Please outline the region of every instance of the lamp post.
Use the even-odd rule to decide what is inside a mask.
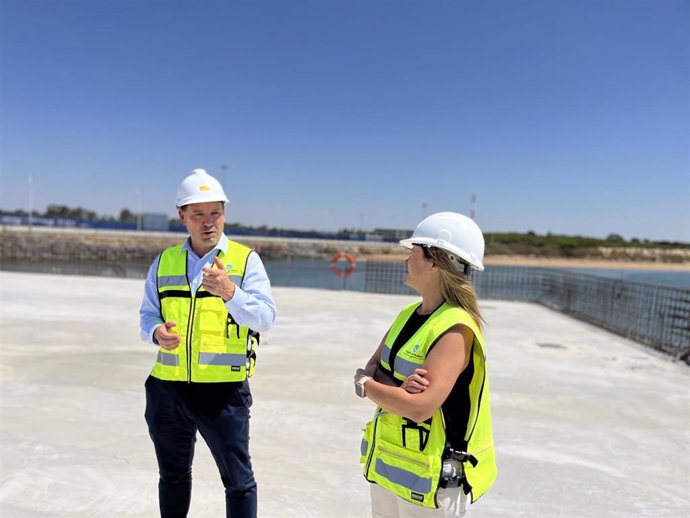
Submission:
[[[141,195],[141,191],[139,187],[136,187],[135,191],[137,200],[137,212],[136,216],[137,226],[137,231],[141,231],[142,227],[142,208]]]
[[[34,204],[33,193],[33,175],[29,175],[28,180],[28,223],[29,233],[32,229],[33,219],[33,208]]]
[[[224,164],[220,166],[222,171],[222,186],[224,193],[226,189],[226,172],[228,168],[228,166]]]

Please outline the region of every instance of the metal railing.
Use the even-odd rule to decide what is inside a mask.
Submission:
[[[690,290],[650,285],[624,280],[546,268],[488,266],[484,272],[476,272],[472,278],[478,298],[488,300],[493,299],[534,302],[570,315],[644,344],[690,363]],[[403,284],[406,268],[403,263],[367,262],[366,266],[364,291],[382,293],[396,293],[413,294],[413,290]]]

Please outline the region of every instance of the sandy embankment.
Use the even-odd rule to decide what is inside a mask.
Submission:
[[[598,259],[540,258],[536,257],[514,256],[487,256],[484,261],[485,265],[518,266],[584,268],[625,269],[671,271],[685,271],[690,273],[690,263],[669,263],[650,261],[629,261]]]
[[[7,260],[19,260],[39,256],[56,260],[100,260],[104,254],[112,261],[151,260],[161,249],[181,241],[185,237],[180,232],[114,231],[87,229],[35,228],[30,232],[26,227],[1,226],[0,258]],[[583,268],[633,269],[642,270],[690,271],[690,249],[664,250],[660,249],[599,250],[603,258],[563,258],[488,254],[483,262],[487,265]],[[337,241],[314,239],[246,236],[233,236],[229,237],[256,249],[265,259],[302,258],[331,260],[337,252],[343,251],[352,255],[357,262],[378,261],[403,262],[409,253],[396,243]],[[617,258],[604,256],[616,254]]]

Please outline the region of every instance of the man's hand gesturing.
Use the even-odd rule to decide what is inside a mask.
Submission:
[[[227,276],[225,265],[218,257],[214,257],[215,268],[208,266],[202,267],[203,277],[203,286],[206,290],[214,295],[221,297],[225,302],[229,301],[234,295],[235,291],[235,285]]]
[[[180,336],[169,331],[176,326],[176,322],[172,321],[166,321],[164,325],[159,325],[155,330],[153,335],[158,344],[161,347],[167,350],[171,350],[177,348],[180,343]]]

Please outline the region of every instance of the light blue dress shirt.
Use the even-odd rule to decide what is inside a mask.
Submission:
[[[224,303],[227,309],[237,323],[258,332],[267,332],[276,319],[276,307],[273,300],[271,286],[263,264],[258,254],[252,251],[248,258],[241,286],[237,286],[232,299]],[[153,262],[149,269],[146,280],[143,300],[140,309],[140,332],[142,340],[154,344],[153,333],[158,326],[164,323],[161,317],[157,283],[157,273],[160,254]],[[188,280],[192,293],[196,293],[202,283],[202,268],[207,265],[212,266],[218,250],[225,252],[229,243],[227,237],[223,234],[217,245],[201,258],[192,250],[189,238],[183,243],[181,253],[187,252],[187,264]]]

